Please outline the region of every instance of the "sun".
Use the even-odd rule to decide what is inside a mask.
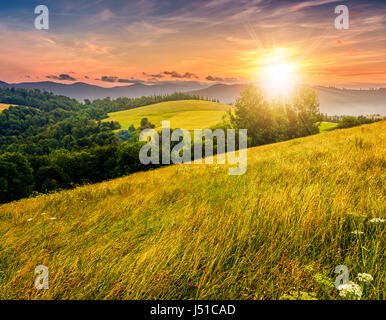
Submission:
[[[260,83],[262,88],[266,93],[271,98],[279,96],[280,97],[288,97],[291,93],[295,87],[298,81],[297,68],[297,64],[285,63],[272,63],[264,66],[260,68]]]
[[[301,66],[297,61],[298,52],[293,48],[279,48],[269,49],[260,52],[259,56],[255,61],[256,65],[254,69],[255,78],[258,84],[269,98],[284,97],[284,98],[289,97],[299,82],[300,80],[300,72]]]

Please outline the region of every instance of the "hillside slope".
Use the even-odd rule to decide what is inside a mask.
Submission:
[[[182,100],[178,101],[174,101],[164,102],[142,107],[107,114],[110,116],[104,121],[116,121],[120,123],[123,129],[127,129],[132,123],[136,128],[140,126],[140,122],[142,118],[147,117],[151,123],[155,124],[156,129],[160,128],[162,120],[170,120],[172,128],[180,128],[189,130],[198,129],[203,129],[208,128],[221,122],[223,116],[231,107],[228,105],[207,101],[193,100]]]
[[[179,165],[136,174],[111,181],[11,203],[0,206],[0,299],[197,299],[275,299],[297,290],[319,299],[339,299],[337,291],[333,288],[334,270],[337,265],[345,264],[349,268],[350,280],[357,282],[356,275],[360,272],[370,273],[374,279],[364,292],[362,299],[384,299],[384,223],[370,223],[369,218],[385,218],[385,143],[386,121],[377,123],[354,128],[334,131],[280,143],[249,149],[247,174],[240,176],[228,176],[227,166],[207,165]],[[50,289],[41,291],[34,289],[35,266],[45,264],[50,270]]]
[[[325,121],[322,121],[319,126],[319,130],[320,132],[324,132],[332,129],[337,127],[338,123],[329,122]]]
[[[9,108],[10,106],[14,106],[14,104],[12,105],[13,104],[8,104],[0,103],[0,113],[4,110]]]

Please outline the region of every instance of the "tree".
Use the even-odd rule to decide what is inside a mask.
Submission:
[[[242,94],[240,98],[237,99],[234,110],[228,113],[232,128],[233,127],[243,129],[248,129],[248,136],[250,137],[252,145],[259,145],[267,143],[274,142],[275,138],[273,130],[272,130],[274,122],[273,116],[270,103],[264,96],[261,90],[253,86],[249,86]]]
[[[0,201],[2,203],[19,199],[23,197],[27,197],[32,191],[34,180],[33,171],[28,161],[24,156],[19,153],[5,153],[0,156]]]
[[[319,132],[317,124],[318,121],[321,121],[322,117],[319,108],[320,104],[316,92],[310,88],[302,86],[302,87],[297,88],[294,97],[290,100],[290,104],[297,115],[299,120],[299,136],[304,136],[314,134]]]
[[[139,171],[149,169],[154,166],[143,165],[139,160],[139,154],[140,150],[144,143],[142,142],[138,142],[136,143],[126,143],[122,144],[117,152],[117,164],[115,170],[119,176],[127,175],[128,174]]]
[[[144,117],[146,118],[142,118],[140,124],[140,130],[148,129],[148,128],[152,129],[155,128],[155,125],[151,123],[148,119],[148,118]]]
[[[58,166],[54,165],[50,165],[48,166],[44,166],[39,168],[35,175],[35,189],[40,192],[47,192],[53,190],[57,190],[57,189],[66,187],[66,182],[68,179],[63,172]]]
[[[321,119],[319,111],[319,102],[316,93],[311,89],[304,87],[299,87],[293,95],[287,99],[282,98],[268,99],[264,94],[262,90],[253,86],[249,86],[242,94],[240,98],[236,101],[235,108],[228,113],[230,124],[233,128],[244,129],[248,129],[248,136],[252,145],[260,145],[285,140],[317,133],[319,130],[316,123]]]
[[[338,124],[337,128],[348,128],[357,126],[361,125],[361,121],[355,117],[344,117]]]

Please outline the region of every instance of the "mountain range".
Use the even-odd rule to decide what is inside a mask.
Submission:
[[[205,88],[206,86],[197,82],[182,82],[179,84],[173,83],[169,83],[157,85],[147,85],[139,83],[125,86],[117,86],[108,88],[81,82],[77,82],[72,84],[65,84],[51,81],[14,83],[10,84],[2,81],[0,81],[0,87],[11,88],[36,89],[48,91],[60,95],[64,95],[82,101],[85,99],[95,100],[93,99],[102,99],[106,97],[114,98],[123,97],[127,97],[131,98],[159,94],[168,94],[176,92],[185,92]]]
[[[196,82],[166,83],[155,85],[148,85],[139,83],[125,86],[117,86],[109,88],[102,87],[81,82],[77,82],[72,84],[65,84],[49,81],[39,82],[7,83],[0,80],[0,88],[13,88],[35,89],[44,90],[74,98],[80,101],[87,99],[93,100],[108,97],[112,98],[125,97],[131,98],[159,94],[169,94],[175,92],[185,92],[202,96],[218,100],[223,103],[233,103],[236,99],[246,87],[246,84],[219,84],[209,85]],[[364,115],[377,114],[386,115],[386,88],[365,90],[351,89],[344,89],[333,87],[314,86],[313,89],[317,92],[319,99],[321,112],[330,115]]]
[[[386,115],[386,88],[362,90],[354,89],[345,89],[333,87],[316,86],[312,86],[319,98],[321,112],[330,115],[370,115],[375,114]],[[234,101],[247,86],[239,84],[231,85],[218,84],[207,88],[199,90],[191,91],[191,93],[206,97],[219,99],[223,103],[229,103]]]

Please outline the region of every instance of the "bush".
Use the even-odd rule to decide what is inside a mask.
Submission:
[[[344,128],[349,128],[361,125],[360,119],[359,121],[358,118],[354,117],[345,117],[339,122],[337,127],[341,129]]]

